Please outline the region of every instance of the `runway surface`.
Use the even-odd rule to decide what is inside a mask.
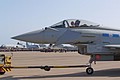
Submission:
[[[52,69],[51,71],[47,72],[43,70],[39,69],[12,69],[12,71],[0,76],[0,80],[104,80],[102,79],[109,80],[120,80],[120,63],[119,61],[115,62],[112,61],[108,62],[104,61],[106,62],[97,62],[96,66],[94,63],[92,66],[93,67],[95,71],[93,75],[87,75],[85,71],[87,69],[85,68],[79,68],[61,69]],[[55,53],[51,52],[50,53],[36,52],[14,52],[13,51],[14,55],[12,58],[12,65],[15,66],[33,66],[40,65],[38,66],[45,65],[55,65],[53,66],[60,65],[73,65],[86,64],[88,62],[89,58],[89,56],[87,56],[81,55],[76,52],[59,53]],[[7,55],[10,55],[10,52],[2,52],[1,54],[3,53]]]

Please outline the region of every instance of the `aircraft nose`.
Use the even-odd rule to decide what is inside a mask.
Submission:
[[[31,42],[38,43],[42,43],[44,40],[45,42],[44,37],[44,30],[37,30],[39,31],[35,31],[27,33],[20,35],[12,37],[12,39],[14,39],[22,41]]]

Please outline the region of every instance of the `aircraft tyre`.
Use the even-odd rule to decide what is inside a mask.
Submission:
[[[89,67],[86,69],[86,73],[90,75],[91,73],[92,75],[94,71],[93,68]]]

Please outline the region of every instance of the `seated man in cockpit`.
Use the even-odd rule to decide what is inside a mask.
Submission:
[[[80,25],[80,21],[78,20],[74,21],[76,22],[72,21],[71,24],[70,28],[79,27]]]
[[[80,21],[78,20],[75,21],[75,26],[78,27],[80,26]]]
[[[75,24],[72,20],[71,24],[70,28],[76,27],[75,26]]]

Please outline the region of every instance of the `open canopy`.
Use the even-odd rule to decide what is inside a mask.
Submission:
[[[67,19],[69,20],[64,20],[49,27],[54,28],[76,28],[79,27],[77,28],[82,27],[98,27],[100,25],[89,21],[84,20],[72,19]]]

